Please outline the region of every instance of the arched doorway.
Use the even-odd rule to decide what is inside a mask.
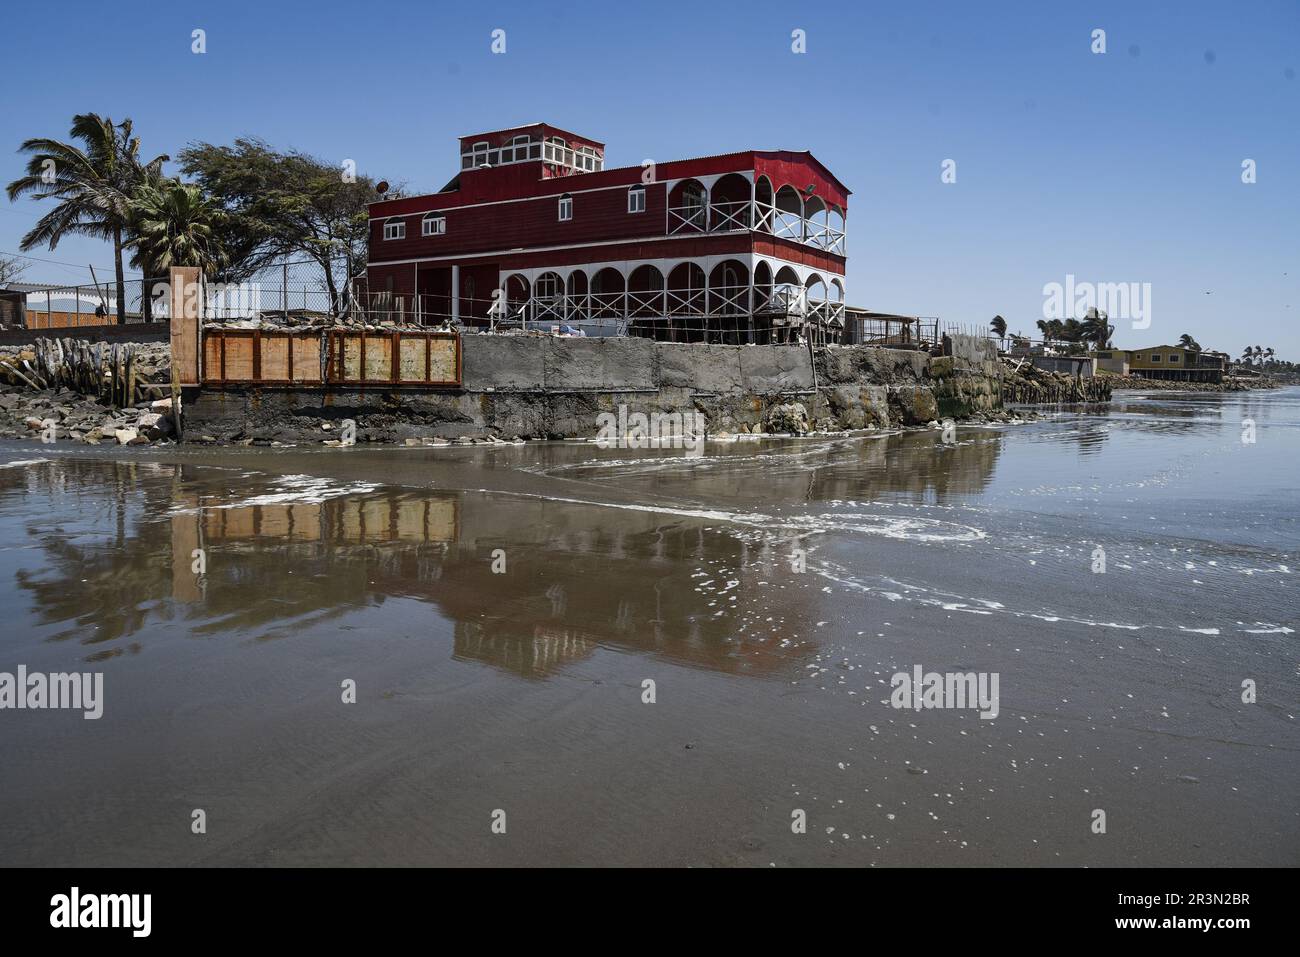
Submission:
[[[707,308],[707,279],[703,268],[696,262],[685,262],[677,265],[669,273],[667,284],[666,301],[671,330],[670,337],[672,341],[694,341],[693,337],[702,338]]]
[[[675,184],[669,192],[668,234],[696,232],[704,232],[707,228],[707,215],[708,191],[700,181],[695,179],[688,179]]]
[[[665,325],[665,281],[662,273],[655,265],[643,264],[634,269],[627,279],[627,311],[630,333],[651,338],[664,338],[666,334]]]
[[[804,234],[803,225],[803,201],[799,192],[792,186],[784,185],[777,191],[775,204],[776,210],[774,220],[774,235],[802,242]]]
[[[752,224],[751,183],[746,177],[738,173],[731,173],[723,176],[715,182],[710,192],[710,211],[709,228],[711,232],[721,232],[750,229]]]
[[[626,285],[623,275],[613,267],[601,268],[591,279],[589,297],[591,318],[603,323],[614,322],[621,326],[626,318],[625,299]]]
[[[749,326],[750,303],[749,290],[749,271],[745,264],[737,260],[725,260],[714,267],[710,273],[708,302],[709,328],[717,331],[719,341],[728,344],[739,344],[742,339],[742,329],[747,337]]]

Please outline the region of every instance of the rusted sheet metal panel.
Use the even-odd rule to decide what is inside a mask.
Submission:
[[[453,333],[330,331],[328,370],[330,383],[352,385],[420,385],[454,387],[461,385],[461,338]]]
[[[333,330],[325,332],[298,332],[271,330],[215,329],[205,332],[203,384],[212,387],[247,385],[320,385],[338,385],[389,385],[459,387],[462,381],[461,339],[455,333]]]

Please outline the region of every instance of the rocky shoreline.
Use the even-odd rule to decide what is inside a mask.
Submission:
[[[127,403],[117,386],[123,372],[95,362],[92,376],[58,373],[60,351],[40,346],[14,349],[9,359],[34,375],[0,381],[0,438],[124,445],[164,444],[177,441],[178,432],[187,444],[283,446],[356,443],[419,446],[488,444],[595,436],[599,415],[619,409],[666,414],[688,410],[701,413],[711,437],[810,435],[934,428],[948,420],[969,424],[1018,422],[1037,417],[1032,411],[1002,409],[1002,402],[1088,402],[1070,377],[1045,373],[1021,378],[1010,394],[1001,384],[1009,373],[984,341],[957,336],[944,357],[897,350],[834,348],[819,352],[715,347],[668,346],[644,340],[612,342],[522,341],[471,336],[466,345],[470,360],[464,389],[427,391],[371,388],[206,390],[183,408],[179,430],[171,415],[169,346],[138,346],[134,355],[140,380]],[[544,387],[538,388],[528,363],[541,367]],[[48,388],[31,389],[33,377]]]
[[[1222,393],[1277,389],[1283,384],[1271,378],[1263,378],[1259,380],[1248,380],[1236,379],[1222,383],[1192,382],[1172,380],[1160,380],[1106,375],[1105,378],[1113,381],[1112,390],[1117,391],[1158,391],[1181,392],[1217,392]]]

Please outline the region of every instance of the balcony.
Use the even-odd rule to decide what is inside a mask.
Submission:
[[[810,192],[801,193],[787,184],[774,192],[765,176],[753,184],[740,174],[728,174],[714,183],[711,190],[698,180],[690,179],[674,184],[669,192],[667,233],[671,235],[757,231],[808,245],[841,256],[846,255],[846,237],[844,213],[838,206],[824,202]]]

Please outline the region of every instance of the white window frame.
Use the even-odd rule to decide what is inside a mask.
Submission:
[[[647,204],[646,193],[647,191],[643,185],[629,187],[628,194],[628,201],[627,212],[631,214],[645,213]],[[634,198],[639,198],[638,202],[634,203]]]
[[[384,222],[383,233],[383,238],[385,241],[405,239],[406,229],[405,219],[395,218],[388,219]]]
[[[565,194],[559,198],[558,205],[558,221],[564,222],[573,220],[573,200],[570,194]]]
[[[446,235],[446,215],[439,213],[431,213],[422,218],[422,236],[426,237],[433,236]]]

